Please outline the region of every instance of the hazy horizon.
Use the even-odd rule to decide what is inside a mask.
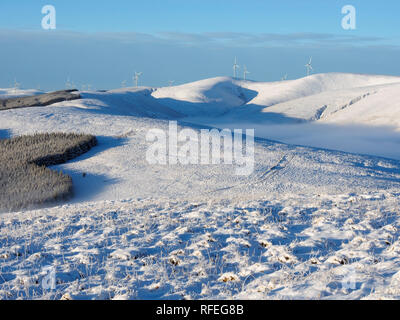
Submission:
[[[398,33],[396,12],[400,12],[400,4],[395,1],[388,1],[383,4],[372,1],[351,1],[356,10],[357,24],[355,30],[343,30],[341,23],[343,16],[341,9],[347,2],[337,0],[322,4],[315,0],[309,1],[305,4],[292,1],[283,1],[278,4],[271,1],[218,1],[188,2],[178,0],[164,1],[117,1],[100,5],[93,1],[82,3],[75,1],[64,2],[57,0],[50,3],[56,8],[56,30],[43,30],[41,24],[44,15],[41,11],[48,1],[16,1],[3,0],[0,5],[0,87],[13,87],[15,79],[24,88],[38,88],[48,90],[64,88],[68,79],[79,89],[90,84],[93,89],[107,89],[121,87],[124,80],[128,86],[133,84],[133,75],[135,71],[143,72],[139,85],[150,86],[167,86],[171,80],[178,84],[219,76],[231,76],[234,57],[238,59],[240,78],[245,64],[250,72],[248,78],[257,81],[279,81],[286,73],[289,80],[306,76],[305,64],[312,55],[314,73],[341,72],[392,75],[400,75],[400,40]]]

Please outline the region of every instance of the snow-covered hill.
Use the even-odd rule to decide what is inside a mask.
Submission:
[[[400,77],[332,73],[330,74],[319,74],[296,80],[273,82],[258,82],[238,80],[226,77],[213,78],[173,87],[159,88],[153,92],[152,96],[159,100],[161,104],[167,105],[189,117],[219,117],[224,119],[230,117],[243,120],[249,123],[253,121],[259,123],[263,121],[270,124],[277,121],[276,115],[281,115],[280,119],[285,119],[287,123],[298,122],[292,120],[303,120],[312,121],[321,119],[340,112],[347,107],[351,107],[358,102],[384,90],[382,94],[386,96],[385,106],[391,105],[390,101],[397,101],[395,91],[400,87]],[[393,105],[392,112],[397,112],[398,108]],[[376,106],[371,109],[379,110],[380,106]],[[383,117],[390,116],[386,113]]]
[[[377,168],[397,168],[397,164],[393,164],[388,160],[369,160],[371,158],[262,141],[256,144],[255,155],[256,159],[255,172],[249,177],[237,177],[230,166],[149,166],[144,157],[148,144],[144,138],[150,128],[159,128],[167,130],[168,120],[178,119],[183,127],[194,123],[226,128],[256,128],[256,136],[297,144],[400,159],[399,109],[400,77],[341,74],[315,75],[296,80],[267,83],[237,80],[227,77],[208,79],[179,86],[162,88],[125,88],[103,92],[81,92],[82,99],[63,102],[46,107],[1,111],[0,132],[2,136],[48,131],[83,132],[99,136],[100,146],[81,159],[59,167],[72,175],[76,182],[77,189],[75,201],[116,200],[133,197],[148,197],[154,195],[172,197],[200,198],[214,190],[219,190],[214,196],[221,198],[238,196],[229,190],[235,186],[244,196],[292,192],[303,189],[313,193],[322,190],[331,193],[349,192],[357,189],[361,192],[380,189],[397,183],[396,170],[383,172],[392,175],[389,180],[376,180],[381,173],[380,169],[374,174],[369,173]],[[259,178],[282,158],[290,158],[290,165],[266,183],[258,184]],[[356,177],[364,176],[363,183],[359,184]],[[90,173],[87,178],[82,178],[82,172]],[[393,128],[377,127],[391,124]],[[11,90],[3,89],[7,95]]]
[[[315,95],[324,92],[368,87],[400,82],[400,77],[366,75],[334,73],[328,74],[317,74],[295,80],[283,81],[271,83],[253,83],[251,82],[243,83],[243,86],[258,93],[257,97],[248,103],[266,107],[293,100]]]
[[[184,120],[188,122],[214,126],[221,128],[255,128],[258,137],[296,144],[400,159],[400,77],[333,73],[331,74],[319,74],[295,80],[265,83],[237,80],[230,78],[213,78],[181,86],[157,89],[151,94],[164,103],[185,115]]]
[[[73,161],[56,167],[71,175],[75,186],[75,197],[66,204],[29,211],[0,214],[0,299],[21,297],[36,298],[196,298],[399,298],[399,229],[400,161],[399,142],[398,101],[400,77],[329,74],[288,81],[269,83],[235,80],[225,77],[204,80],[180,86],[164,88],[127,88],[102,92],[81,92],[82,99],[42,107],[0,111],[0,137],[47,131],[79,132],[97,135],[100,145]],[[237,176],[232,165],[150,165],[144,156],[149,145],[145,137],[150,128],[167,130],[170,119],[178,119],[179,128],[199,129],[201,124],[238,128],[255,128],[258,136],[305,145],[301,146],[260,139],[255,142],[255,171],[248,177]],[[58,290],[45,292],[40,284],[44,266],[55,267]],[[371,155],[362,155],[310,147],[306,145],[363,153]],[[375,155],[387,155],[395,159],[380,158]],[[380,127],[392,125],[391,129]]]
[[[159,88],[152,93],[152,96],[162,103],[182,113],[186,116],[221,116],[232,108],[240,106],[248,101],[251,92],[242,87],[240,81],[236,81],[228,77],[219,77],[208,79],[178,86]]]

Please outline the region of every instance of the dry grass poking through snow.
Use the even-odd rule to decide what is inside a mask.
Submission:
[[[0,140],[0,211],[13,210],[57,200],[63,199],[71,195],[72,191],[72,179],[68,175],[47,168],[46,166],[61,164],[69,160],[73,159],[86,152],[97,144],[97,138],[91,135],[59,133],[44,133],[27,136],[22,136],[4,140]]]
[[[379,192],[370,194],[314,195],[283,195],[279,198],[250,201],[223,201],[192,202],[163,199],[151,199],[92,202],[0,215],[0,299],[246,299],[400,299],[400,216],[398,210],[400,203],[399,193]],[[56,290],[48,290],[42,287],[46,266],[54,266],[56,281]],[[343,286],[352,283],[351,287]]]

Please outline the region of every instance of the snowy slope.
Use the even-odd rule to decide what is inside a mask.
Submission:
[[[373,175],[371,179],[365,178],[362,185],[357,185],[356,176],[368,177],[372,167],[363,165],[363,157],[353,156],[356,160],[348,161],[349,157],[338,153],[267,142],[261,142],[255,146],[256,167],[253,174],[246,178],[236,176],[231,166],[209,166],[206,171],[200,166],[148,166],[144,156],[148,144],[144,138],[150,128],[167,129],[169,119],[180,119],[184,121],[231,128],[255,128],[257,136],[299,144],[383,156],[400,159],[399,134],[371,127],[360,128],[346,123],[369,124],[399,124],[398,87],[399,78],[395,77],[342,74],[326,74],[290,81],[271,83],[259,83],[222,77],[204,80],[180,86],[155,89],[149,88],[127,88],[102,92],[81,92],[82,99],[58,103],[47,107],[1,111],[0,129],[12,135],[44,131],[75,131],[93,134],[99,137],[100,146],[79,160],[59,167],[72,175],[77,182],[77,196],[74,201],[88,200],[115,200],[133,197],[148,197],[154,195],[192,198],[196,196],[201,197],[214,190],[222,190],[215,195],[221,197],[230,197],[232,186],[241,185],[241,194],[256,194],[294,192],[306,184],[309,191],[324,189],[330,193],[348,192],[357,187],[360,192],[385,187]],[[291,165],[281,171],[279,177],[259,186],[255,181],[284,156],[292,158]],[[271,124],[270,113],[286,118],[309,122],[301,125]],[[282,101],[272,106],[261,105],[257,107],[260,114],[265,114],[268,119],[263,122],[254,110],[255,102],[269,104],[277,100]],[[194,116],[201,110],[205,110],[202,118]],[[325,154],[334,160],[325,163]],[[88,178],[81,177],[83,172],[89,173]],[[336,182],[346,176],[342,184]]]
[[[302,116],[303,112],[313,112],[307,109],[310,103],[317,104],[316,100],[340,106],[360,96],[374,92],[374,87],[396,83],[400,83],[400,77],[332,73],[330,74],[319,74],[296,80],[273,82],[258,82],[238,80],[227,77],[218,77],[172,87],[159,88],[151,94],[162,103],[188,116],[207,116],[224,115],[224,111],[231,111],[232,116],[238,111],[237,107],[242,106],[240,117],[246,116],[246,111],[252,111],[261,108],[263,112],[285,113],[288,108],[293,109],[291,115],[297,118],[313,119],[313,117]],[[249,113],[246,120],[252,120]],[[337,95],[341,96],[336,102]],[[271,109],[271,105],[276,107]]]
[[[119,115],[136,116],[149,118],[176,119],[182,117],[183,115],[176,111],[160,103],[152,98],[151,94],[153,90],[152,88],[126,88],[122,89],[118,89],[105,92],[85,92],[81,93],[82,98],[78,104],[65,104],[81,108],[90,108],[94,111],[96,110],[101,113],[111,115]]]
[[[382,175],[380,167],[398,168],[396,164],[389,160],[376,160],[354,155],[344,155],[340,153],[292,146],[264,141],[255,146],[255,169],[252,175],[248,177],[236,176],[234,168],[230,165],[188,166],[183,165],[165,166],[149,165],[144,157],[149,144],[145,138],[148,131],[152,128],[168,130],[168,122],[164,120],[141,118],[131,116],[106,114],[100,106],[96,109],[79,107],[79,105],[88,103],[77,100],[48,107],[2,111],[1,127],[10,130],[12,135],[23,134],[45,131],[50,132],[60,131],[89,133],[98,136],[99,145],[78,159],[58,167],[73,177],[76,185],[76,196],[73,201],[114,200],[136,197],[148,197],[154,195],[183,198],[207,197],[210,193],[219,198],[244,196],[288,192],[295,192],[301,188],[313,193],[323,190],[332,193],[349,192],[353,190],[365,191],[391,187],[391,183],[374,179],[376,175]],[[283,156],[288,157],[283,161],[291,164],[279,170],[279,175],[272,174],[268,179],[260,178],[279,162]],[[390,175],[396,181],[397,174],[394,170]],[[377,166],[379,170],[371,176],[370,172]],[[360,175],[364,177],[362,184],[356,180]],[[82,177],[82,173],[87,173],[87,177]],[[342,179],[340,186],[336,182]]]
[[[400,221],[398,217],[400,181],[400,162],[391,160],[287,145],[260,140],[256,148],[256,166],[254,174],[246,178],[237,178],[231,166],[153,166],[146,163],[143,155],[146,149],[145,134],[149,128],[167,128],[167,121],[161,120],[106,113],[109,105],[94,107],[92,99],[39,108],[4,111],[1,126],[7,126],[15,135],[37,131],[71,131],[88,132],[99,135],[99,146],[71,163],[55,167],[72,175],[76,189],[76,197],[67,204],[31,211],[0,214],[0,299],[28,298],[33,299],[253,299],[287,299],[298,298],[323,299],[400,298],[398,287],[400,263],[399,254]],[[41,284],[46,266],[54,266],[56,275],[56,291],[43,290]]]
[[[180,128],[195,127],[190,122],[253,128],[263,136],[280,140],[294,140],[300,144],[328,146],[333,141],[325,134],[340,131],[350,150],[363,153],[368,147],[358,142],[375,137],[367,153],[399,155],[397,135],[383,130],[378,137],[370,125],[366,131],[344,130],[350,121],[366,125],[396,124],[399,78],[389,77],[333,74],[312,76],[304,79],[275,83],[263,83],[216,78],[176,87],[160,88],[128,88],[102,92],[82,92],[82,99],[60,103],[45,107],[1,111],[0,130],[12,135],[48,131],[84,132],[98,136],[99,145],[86,154],[69,163],[54,167],[72,175],[75,187],[75,197],[67,203],[31,211],[0,214],[0,299],[21,297],[30,298],[158,299],[297,298],[399,298],[399,229],[400,161],[293,145],[264,140],[256,141],[254,173],[247,177],[236,176],[232,165],[150,165],[144,157],[149,144],[145,138],[150,128],[168,129],[168,119],[180,119]],[[43,266],[55,266],[58,283],[56,292],[43,291],[40,285]],[[288,131],[288,123],[299,122],[295,127],[302,131],[311,125],[305,135],[317,139],[306,143],[297,130]],[[284,125],[271,125],[271,113],[281,122],[288,122]],[[342,284],[350,282],[355,284],[349,288]],[[352,140],[357,132],[359,140]]]
[[[386,125],[387,126],[391,126],[399,130],[400,128],[400,84],[394,84],[378,88],[375,89],[375,93],[365,99],[362,99],[353,104],[351,107],[347,106],[338,112],[330,115],[325,121],[336,123],[359,123],[378,126]]]
[[[291,100],[314,95],[324,92],[367,87],[400,82],[400,77],[349,74],[335,73],[330,73],[328,74],[317,74],[295,80],[283,81],[271,83],[262,83],[242,82],[244,87],[258,92],[257,97],[248,103],[266,107]]]
[[[246,98],[243,94],[240,84],[228,77],[219,77],[195,82],[178,86],[159,88],[151,94],[152,96],[162,103],[188,116],[204,115],[211,116],[222,115],[233,107],[237,107],[246,103]]]
[[[236,94],[243,100],[243,104],[239,106],[226,104],[228,111],[217,116],[205,111],[200,114],[193,113],[185,118],[187,122],[200,123],[221,128],[255,128],[257,136],[289,143],[359,153],[381,156],[400,159],[400,122],[398,101],[400,101],[400,77],[362,75],[333,73],[314,75],[301,79],[269,83],[262,83],[229,79],[235,87]],[[199,95],[203,92],[202,87],[196,86]],[[212,109],[205,101],[202,108]],[[214,83],[217,79],[209,79],[207,83]],[[176,87],[168,90],[180,90]]]

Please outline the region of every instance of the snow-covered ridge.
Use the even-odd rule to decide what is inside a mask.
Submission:
[[[324,92],[359,88],[364,87],[376,86],[384,84],[399,83],[400,85],[400,77],[355,74],[335,73],[330,73],[326,74],[316,74],[304,78],[293,80],[268,83],[247,83],[246,88],[254,90],[260,93],[250,103],[256,104],[262,106],[269,106],[288,101],[304,97],[315,95]]]
[[[312,75],[301,79],[273,82],[258,82],[233,79],[229,77],[216,77],[176,86],[157,88],[124,88],[102,92],[90,92],[82,93],[83,100],[75,106],[82,108],[88,108],[107,107],[103,111],[110,114],[129,115],[158,118],[185,118],[189,119],[198,118],[218,120],[228,122],[234,119],[249,123],[295,123],[301,121],[326,121],[337,123],[351,122],[365,124],[393,125],[400,127],[400,121],[398,116],[400,88],[400,77],[388,76],[336,73]],[[40,91],[28,90],[0,89],[0,97],[6,97],[37,94]]]
[[[218,111],[225,110],[246,105],[252,106],[269,107],[278,104],[327,92],[344,90],[365,91],[373,91],[372,87],[391,84],[395,83],[400,84],[400,78],[391,76],[378,76],[351,74],[334,73],[327,74],[316,74],[305,78],[294,80],[274,82],[258,82],[238,80],[227,77],[220,77],[202,80],[191,83],[173,87],[160,88],[153,92],[152,96],[158,99],[173,108],[178,108],[181,112],[185,113],[189,116],[197,115],[201,112],[203,116],[216,112],[215,108],[219,108]],[[197,113],[195,108],[201,109]],[[334,98],[326,95],[325,98]]]
[[[301,79],[273,82],[260,82],[239,80],[228,77],[218,77],[175,86],[159,88],[124,88],[102,92],[81,92],[82,99],[72,102],[66,102],[53,105],[62,108],[73,108],[78,112],[101,114],[108,117],[119,116],[131,116],[158,119],[177,119],[189,123],[226,128],[256,128],[256,136],[288,143],[333,149],[343,151],[376,155],[400,159],[399,137],[400,127],[400,77],[388,76],[336,73],[312,75]],[[18,91],[19,95],[36,93],[33,91]],[[0,91],[9,96],[13,89]]]
[[[192,121],[206,123],[210,118],[213,124],[235,122],[266,124],[284,124],[315,121],[339,124],[353,123],[367,125],[391,126],[400,129],[399,105],[400,97],[400,77],[388,76],[336,73],[312,75],[301,79],[275,82],[259,82],[238,80],[227,77],[220,77],[198,81],[178,86],[161,88],[154,90],[151,95],[158,102],[184,115]]]
[[[152,96],[162,103],[188,116],[192,116],[196,115],[201,116],[207,115],[211,116],[220,115],[230,110],[231,108],[240,106],[247,102],[245,94],[240,82],[234,80],[228,77],[216,77],[218,78],[207,79],[173,87],[167,87],[159,88],[151,94]]]

